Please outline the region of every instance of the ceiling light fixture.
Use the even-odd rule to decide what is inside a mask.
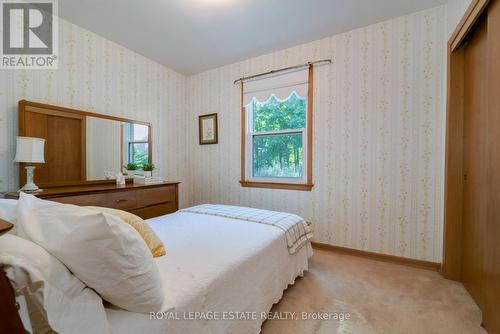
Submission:
[[[227,5],[235,1],[233,0],[196,0],[199,4],[208,5]]]

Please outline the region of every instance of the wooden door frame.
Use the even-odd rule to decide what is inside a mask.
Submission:
[[[448,41],[447,52],[448,59],[447,80],[447,97],[446,130],[445,195],[443,241],[443,258],[441,270],[442,275],[446,278],[461,281],[462,277],[462,231],[463,209],[463,120],[464,112],[463,108],[464,102],[464,66],[465,62],[463,44],[473,26],[489,4],[491,0],[473,0]]]

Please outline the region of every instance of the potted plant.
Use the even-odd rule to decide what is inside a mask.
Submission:
[[[155,169],[155,165],[151,163],[147,163],[143,165],[144,176],[149,177],[153,176],[152,175],[152,171]]]
[[[135,163],[129,163],[125,166],[124,166],[127,175],[133,175],[138,174],[138,165]]]

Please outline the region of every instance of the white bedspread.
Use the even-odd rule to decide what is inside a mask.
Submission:
[[[310,241],[313,237],[312,229],[302,217],[290,213],[266,210],[239,206],[214,204],[204,204],[180,210],[182,212],[187,212],[217,216],[271,225],[284,231],[286,237],[287,245],[290,254],[294,254],[299,249]]]
[[[312,249],[309,243],[295,254],[289,254],[284,233],[273,226],[208,215],[180,212],[152,219],[147,221],[165,244],[166,255],[156,260],[163,280],[166,305],[174,305],[177,317],[191,316],[188,312],[216,312],[219,316],[225,312],[268,312],[272,305],[280,300],[284,289],[308,268],[308,259],[312,254]],[[106,312],[112,333],[141,333],[145,334],[174,333],[259,333],[262,321],[260,317],[256,320],[151,320],[149,315],[108,308]]]

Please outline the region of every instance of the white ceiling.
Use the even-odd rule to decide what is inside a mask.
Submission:
[[[183,74],[193,74],[213,68],[350,30],[388,19],[442,4],[447,0],[59,0],[59,13],[62,18],[107,38]]]

